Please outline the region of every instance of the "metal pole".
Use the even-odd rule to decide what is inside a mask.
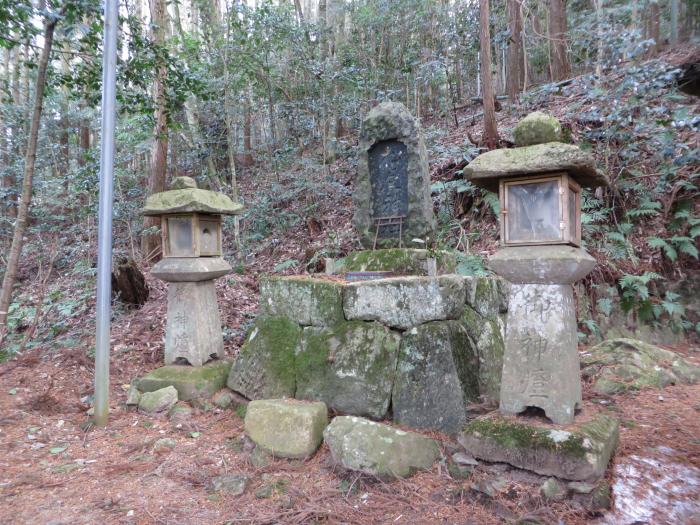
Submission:
[[[105,0],[104,13],[104,34],[102,104],[100,176],[98,236],[98,259],[96,305],[96,333],[94,410],[95,422],[99,427],[108,423],[109,399],[109,360],[111,304],[112,229],[113,183],[115,108],[116,58],[118,19],[118,0]]]

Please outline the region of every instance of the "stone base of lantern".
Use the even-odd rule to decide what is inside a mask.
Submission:
[[[187,401],[197,399],[209,399],[219,390],[224,387],[231,367],[231,362],[223,360],[214,360],[201,367],[196,367],[184,365],[168,365],[155,369],[137,381],[137,386],[140,392],[150,392],[173,386],[177,391],[179,400]]]
[[[165,342],[165,364],[187,364],[199,367],[212,359],[224,357],[224,350],[220,316],[217,301],[214,280],[193,282],[169,282],[167,318]]]
[[[508,312],[506,324],[506,342],[500,400],[500,411],[505,414],[517,414],[529,407],[540,407],[548,417],[557,424],[568,424],[573,422],[575,410],[582,401],[575,311],[572,285],[521,284],[511,286]]]

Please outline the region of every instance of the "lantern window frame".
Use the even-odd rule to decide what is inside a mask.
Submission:
[[[566,172],[554,172],[534,177],[523,177],[503,179],[499,180],[499,201],[501,209],[500,232],[500,246],[521,246],[554,245],[566,244],[580,247],[582,230],[581,219],[581,186]],[[511,241],[508,229],[507,218],[509,205],[508,200],[508,186],[535,183],[551,182],[555,180],[558,184],[560,231],[562,232],[561,239],[555,240],[545,240],[531,241],[517,240]],[[575,224],[574,235],[572,236],[570,221],[569,198],[569,190],[573,192],[575,197],[574,201],[575,211],[574,216]]]
[[[223,255],[222,242],[222,216],[218,214],[203,214],[196,212],[184,213],[165,214],[161,216],[161,237],[163,257],[171,258],[219,257]],[[191,219],[192,239],[192,254],[188,255],[171,255],[168,220],[173,218],[184,218]],[[200,238],[200,217],[207,222],[216,222],[217,252],[202,252]]]

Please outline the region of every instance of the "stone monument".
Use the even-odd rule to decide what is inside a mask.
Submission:
[[[142,214],[150,216],[160,216],[163,245],[163,259],[154,266],[151,272],[154,276],[168,282],[168,300],[165,342],[165,364],[186,364],[198,367],[213,359],[223,357],[223,339],[214,283],[215,279],[229,273],[232,267],[222,258],[222,239],[221,216],[225,214],[240,214],[243,208],[224,194],[197,188],[194,179],[187,177],[176,177],[170,190],[149,196]]]
[[[358,172],[355,187],[355,211],[353,222],[365,248],[414,246],[413,239],[419,239],[430,242],[435,236],[436,224],[431,201],[427,154],[418,122],[401,103],[385,102],[372,109],[363,122],[359,142]]]
[[[501,248],[489,261],[490,267],[511,283],[506,334],[506,342],[500,398],[500,411],[505,414],[517,414],[529,407],[540,407],[555,424],[568,424],[574,421],[575,409],[581,404],[581,386],[577,345],[576,313],[571,284],[587,275],[595,265],[595,260],[581,248],[580,185],[597,186],[606,184],[606,178],[596,170],[593,157],[575,146],[561,143],[561,127],[555,118],[539,113],[533,113],[521,121],[515,128],[516,148],[495,150],[482,154],[469,164],[465,172],[472,183],[492,191],[499,191],[501,207]]]

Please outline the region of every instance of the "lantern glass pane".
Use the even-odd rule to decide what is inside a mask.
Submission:
[[[576,193],[573,188],[569,187],[568,192],[568,204],[569,236],[569,240],[578,242],[577,235],[577,219],[576,221],[577,213],[577,197]]]
[[[199,226],[200,252],[201,255],[220,255],[219,244],[219,224],[217,221],[203,220],[200,217]]]
[[[508,212],[506,216],[507,224],[507,242],[537,242],[558,241],[562,240],[559,191],[559,180],[536,182],[526,182],[506,185],[506,199]]]
[[[192,217],[168,217],[168,228],[169,250],[171,257],[183,257],[194,256],[193,238]]]

